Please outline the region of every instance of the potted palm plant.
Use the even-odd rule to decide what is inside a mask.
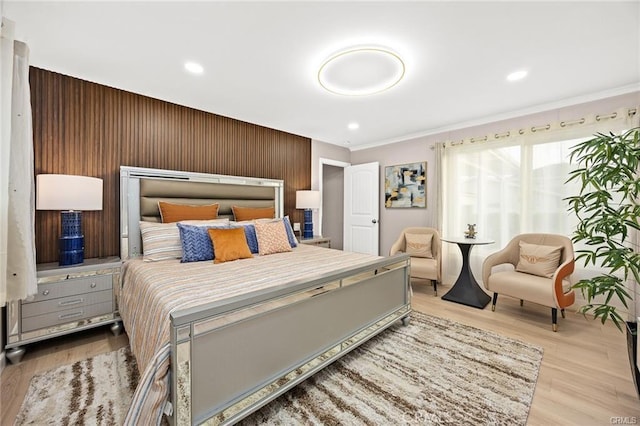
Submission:
[[[621,331],[626,321],[630,360],[637,391],[640,396],[640,374],[636,365],[637,324],[635,315],[637,286],[640,281],[640,258],[635,233],[640,232],[640,167],[640,128],[634,128],[619,135],[598,133],[592,138],[576,145],[571,149],[570,160],[579,166],[570,173],[567,182],[576,181],[580,183],[580,194],[567,198],[569,209],[579,219],[573,238],[574,243],[582,243],[585,248],[577,251],[577,259],[600,269],[601,273],[576,283],[573,288],[580,289],[587,303],[578,310],[583,314],[591,314],[603,323],[610,319]],[[623,319],[619,308],[620,304],[628,311],[627,320]]]

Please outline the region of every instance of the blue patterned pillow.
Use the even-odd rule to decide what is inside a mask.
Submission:
[[[199,226],[177,223],[180,234],[180,238],[183,252],[181,261],[182,263],[202,261],[214,260],[214,251],[212,242],[208,234],[207,230],[211,228],[229,228],[228,224],[223,224],[211,226]]]
[[[283,219],[289,242],[292,248],[298,247],[297,246],[297,241],[288,216],[285,216]]]
[[[246,240],[252,254],[258,254],[259,252],[258,242],[255,227],[252,223],[248,223],[232,222],[231,228],[236,228],[241,226],[244,227]]]

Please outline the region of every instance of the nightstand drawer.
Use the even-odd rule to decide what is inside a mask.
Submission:
[[[113,304],[111,300],[110,301],[87,306],[74,308],[27,318],[23,318],[22,323],[22,332],[26,332],[39,329],[81,320],[103,314],[107,314],[113,312]]]
[[[78,278],[74,278],[58,282],[51,282],[38,285],[38,293],[32,301],[24,301],[23,305],[57,298],[112,289],[112,275],[95,275]]]
[[[331,240],[329,237],[315,236],[313,238],[303,239],[298,240],[301,244],[312,245],[319,247],[330,248],[331,248]]]
[[[103,302],[111,302],[113,298],[113,294],[112,290],[104,290],[102,291],[92,292],[60,298],[25,304],[22,305],[22,317],[24,318],[36,316],[59,311],[79,308]]]

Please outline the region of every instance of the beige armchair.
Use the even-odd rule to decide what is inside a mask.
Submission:
[[[568,277],[573,273],[575,265],[573,246],[571,240],[565,236],[550,234],[521,234],[512,239],[504,249],[487,257],[483,264],[483,282],[486,289],[493,292],[492,311],[495,311],[498,294],[502,294],[520,299],[521,306],[525,300],[551,307],[552,311],[552,330],[557,332],[557,309],[561,310],[564,319],[564,309],[574,303],[575,295]],[[500,270],[493,271],[493,268],[500,265],[512,265]]]
[[[411,258],[411,277],[428,279],[432,281],[435,294],[437,295],[437,284],[441,279],[441,241],[439,232],[436,229],[427,227],[410,227],[404,229],[398,239],[392,246],[390,250],[390,256],[399,252],[403,252],[409,254]]]

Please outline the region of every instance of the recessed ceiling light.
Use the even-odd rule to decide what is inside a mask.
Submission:
[[[185,69],[190,72],[196,74],[202,74],[204,70],[204,69],[200,64],[193,62],[186,62],[184,65]]]
[[[348,129],[353,130],[357,130],[359,128],[359,124],[355,122],[352,122],[348,124]]]
[[[522,79],[526,77],[528,73],[527,72],[526,70],[521,70],[513,72],[506,77],[508,81],[517,81]]]
[[[405,65],[399,55],[385,48],[375,47],[354,47],[336,54],[324,61],[318,72],[318,81],[325,90],[335,94],[357,96],[376,94],[395,86],[403,77],[405,73]]]

